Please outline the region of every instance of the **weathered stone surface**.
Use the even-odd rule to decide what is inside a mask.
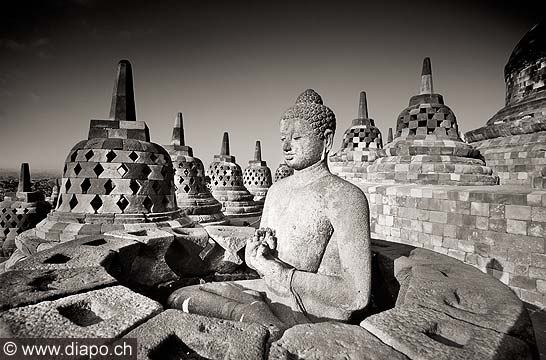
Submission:
[[[119,337],[146,320],[157,314],[162,310],[162,306],[155,301],[134,292],[122,286],[115,286],[76,295],[69,296],[55,301],[45,301],[38,304],[11,309],[0,313],[0,321],[4,321],[11,333],[16,337],[101,337],[106,338]]]
[[[239,265],[243,263],[243,259],[237,253],[246,246],[246,241],[254,235],[255,229],[251,227],[220,226],[205,226],[205,229],[210,237],[225,250],[224,261],[233,263]]]
[[[399,293],[396,306],[411,305],[417,305],[440,311],[454,318],[485,328],[490,329],[517,337],[531,344],[534,343],[534,335],[528,314],[521,300],[505,285],[493,277],[461,262],[423,249],[415,249],[409,257],[401,257],[395,261],[395,267],[399,268],[397,276],[402,285],[403,291]]]
[[[513,337],[457,320],[437,311],[417,306],[405,306],[395,308],[367,318],[360,325],[380,339],[381,341],[413,359],[432,359],[436,360],[451,359],[530,359],[529,347],[522,341]]]
[[[140,247],[140,243],[127,239],[115,239],[101,235],[99,236],[91,236],[63,243],[46,250],[40,252],[26,259],[16,263],[9,269],[14,270],[58,269],[79,268],[102,266],[108,270],[112,267],[120,267],[125,270],[136,256]]]
[[[164,312],[128,333],[125,337],[130,338],[137,338],[138,344],[137,359],[160,359],[175,357],[179,358],[234,359],[264,359],[265,347],[268,334],[265,328],[257,324],[252,324],[223,320],[188,314],[178,310],[171,309]]]
[[[101,266],[94,267],[54,269],[18,270],[10,271],[0,274],[0,310],[4,310],[21,306],[38,303],[45,300],[50,300],[99,288],[116,284],[117,280],[113,277]]]
[[[292,359],[304,359],[308,360],[319,359],[340,359],[383,360],[387,359],[396,360],[408,359],[407,357],[382,342],[376,337],[362,327],[340,323],[329,322],[325,323],[297,325],[287,330],[279,341],[274,342],[271,346],[269,360]]]
[[[148,286],[152,286],[160,283],[177,279],[178,277],[167,264],[165,257],[175,238],[172,233],[158,229],[143,229],[135,231],[116,231],[105,234],[117,239],[122,239],[126,241],[136,242],[141,244],[139,253],[132,263],[129,275],[136,283]]]

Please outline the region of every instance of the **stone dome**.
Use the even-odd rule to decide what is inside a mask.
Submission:
[[[56,209],[52,212],[29,233],[22,233],[20,239],[27,239],[31,245],[34,236],[44,241],[67,241],[81,236],[99,234],[110,231],[142,228],[187,226],[193,222],[183,214],[177,205],[174,183],[174,169],[168,152],[161,146],[151,142],[148,128],[145,122],[136,120],[131,63],[123,59],[119,63],[112,98],[109,120],[91,120],[87,140],[80,141],[71,149],[66,159]]]
[[[254,195],[254,201],[263,204],[268,190],[272,183],[272,176],[271,171],[267,165],[266,161],[262,161],[261,152],[261,145],[260,141],[256,141],[255,148],[255,153],[254,160],[250,160],[248,167],[244,170],[243,177],[243,181],[244,185],[250,193]]]
[[[525,67],[534,63],[538,60],[546,59],[546,20],[543,20],[528,31],[518,43],[513,50],[505,67],[505,77],[508,77],[512,73],[517,72]]]
[[[274,176],[274,181],[276,182],[293,174],[294,170],[285,163],[283,161],[276,170]]]

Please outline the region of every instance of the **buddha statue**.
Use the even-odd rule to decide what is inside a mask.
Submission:
[[[280,136],[285,163],[294,169],[294,174],[276,182],[270,188],[266,196],[260,227],[252,238],[248,238],[245,253],[246,264],[260,275],[260,279],[206,284],[179,288],[169,296],[168,305],[186,312],[239,321],[260,323],[274,330],[282,330],[299,323],[322,321],[347,321],[355,311],[361,310],[367,306],[370,293],[371,263],[368,201],[360,189],[330,172],[327,162],[327,157],[332,145],[336,123],[335,115],[323,102],[319,94],[310,89],[301,94],[294,105],[283,114],[280,121]]]

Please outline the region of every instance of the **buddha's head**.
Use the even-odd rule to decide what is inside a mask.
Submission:
[[[287,165],[296,170],[302,170],[322,160],[326,159],[332,146],[336,123],[335,115],[332,110],[324,105],[321,96],[312,89],[308,89],[301,94],[297,99],[295,105],[288,109],[282,116],[280,122],[280,131],[283,154]]]

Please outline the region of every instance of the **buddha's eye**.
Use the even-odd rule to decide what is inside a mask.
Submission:
[[[281,137],[280,140],[282,142],[284,142],[286,139],[286,137]]]
[[[298,135],[293,137],[294,140],[298,140],[301,139],[301,136]]]

